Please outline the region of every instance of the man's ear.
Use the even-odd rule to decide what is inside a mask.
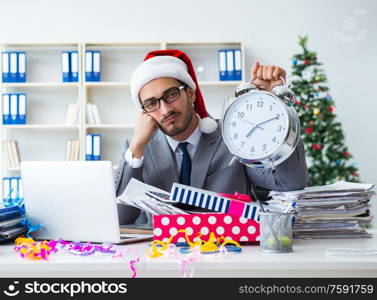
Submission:
[[[187,93],[189,98],[193,105],[195,103],[196,99],[196,94],[194,90],[190,87],[187,87]]]

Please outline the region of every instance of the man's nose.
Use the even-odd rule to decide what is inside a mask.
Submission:
[[[171,109],[170,104],[169,104],[162,100],[160,100],[160,113],[164,115],[168,114],[166,113],[169,112]]]

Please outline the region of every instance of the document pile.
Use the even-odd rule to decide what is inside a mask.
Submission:
[[[188,213],[172,205],[177,202],[168,200],[169,198],[169,193],[160,189],[156,188],[152,186],[141,182],[133,178],[132,178],[126,188],[124,192],[117,198],[118,202],[133,206],[138,208],[152,215],[169,214],[186,214]]]
[[[0,203],[0,242],[7,241],[14,239],[22,234],[25,234],[27,231],[27,227],[23,223],[23,217],[21,211],[21,209],[17,206],[3,207]]]
[[[370,214],[369,203],[371,197],[376,194],[372,190],[375,185],[369,184],[354,183],[342,181],[339,181],[333,184],[314,187],[310,187],[300,190],[283,192],[275,191],[271,191],[269,195],[273,199],[268,201],[268,204],[279,209],[283,209],[295,202],[297,214],[293,230],[294,237],[300,239],[349,238],[364,238],[372,236],[364,229],[370,224],[372,217]]]

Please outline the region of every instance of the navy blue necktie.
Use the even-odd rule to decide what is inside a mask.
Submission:
[[[183,154],[181,167],[179,181],[182,184],[189,185],[190,187],[191,183],[191,160],[189,154],[187,150],[187,145],[190,143],[184,142],[183,143],[179,143],[178,146],[181,150]]]

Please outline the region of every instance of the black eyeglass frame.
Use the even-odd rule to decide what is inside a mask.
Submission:
[[[161,107],[161,100],[168,104],[172,103],[180,99],[181,97],[181,93],[182,89],[186,89],[187,87],[187,85],[182,85],[178,87],[172,87],[166,90],[162,96],[158,98],[152,98],[145,100],[145,101],[141,106],[144,112],[149,113],[153,112],[157,110]],[[171,92],[176,89],[177,89],[179,93],[178,97],[172,101],[168,101],[166,98],[170,92]],[[152,101],[158,101],[158,107],[155,109],[149,111],[145,109],[145,106]]]

